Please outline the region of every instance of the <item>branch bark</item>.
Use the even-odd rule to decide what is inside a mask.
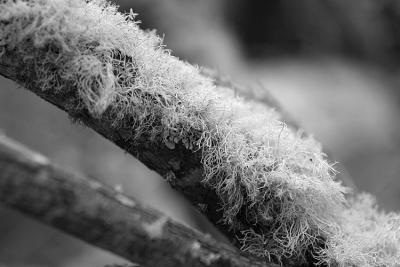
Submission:
[[[171,220],[160,212],[145,206],[135,199],[126,196],[100,183],[81,174],[69,172],[54,165],[45,157],[28,149],[6,137],[0,137],[0,201],[10,207],[98,247],[114,253],[144,266],[233,266],[271,266],[260,260],[244,254],[229,245],[217,242],[213,238]]]

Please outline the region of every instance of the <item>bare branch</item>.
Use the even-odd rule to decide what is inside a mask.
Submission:
[[[138,201],[113,190],[93,179],[87,178],[81,174],[69,172],[54,165],[45,157],[5,137],[0,137],[0,201],[12,208],[74,236],[91,244],[109,251],[145,266],[242,266],[267,266],[264,262],[240,253],[237,249],[225,244],[219,243],[210,237],[178,223],[167,217],[160,212],[145,206]]]

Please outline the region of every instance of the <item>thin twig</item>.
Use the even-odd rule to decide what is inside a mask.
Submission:
[[[262,261],[243,254],[229,245],[217,242],[213,238],[173,221],[160,212],[145,206],[135,199],[126,196],[102,184],[96,180],[88,178],[81,174],[69,172],[54,165],[45,157],[28,149],[6,137],[0,137],[0,201],[10,207],[98,247],[114,253],[144,266],[238,266],[274,266],[267,265]]]

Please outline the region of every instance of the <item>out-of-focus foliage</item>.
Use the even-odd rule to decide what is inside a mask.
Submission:
[[[371,0],[356,0],[352,1],[338,0],[329,0],[325,1],[311,0],[298,1],[282,0],[265,1],[259,0],[254,1],[236,0],[227,5],[230,11],[228,17],[240,39],[247,48],[249,55],[259,58],[264,52],[270,55],[277,52],[294,54],[303,52],[310,53],[341,53],[360,58],[367,58],[376,61],[399,64],[397,57],[392,57],[399,54],[400,36],[399,37],[400,27],[399,21],[400,9],[399,2],[394,0],[375,1]]]
[[[376,1],[372,0],[329,0],[325,1],[311,0],[298,1],[282,0],[265,1],[261,0],[248,1],[244,0],[221,1],[171,0],[167,1],[153,0],[139,0],[135,1],[119,0],[122,9],[132,8],[140,14],[139,19],[144,19],[143,28],[157,29],[161,33],[168,33],[167,38],[169,44],[176,49],[178,54],[182,54],[193,41],[206,42],[210,41],[208,34],[199,38],[185,39],[189,42],[179,44],[183,35],[179,31],[194,31],[199,31],[202,27],[204,32],[218,31],[224,36],[232,34],[237,37],[244,53],[254,59],[259,59],[264,56],[298,55],[302,53],[311,54],[318,54],[335,53],[391,65],[399,64],[400,42],[400,3],[395,0]],[[211,25],[215,29],[208,29]],[[181,27],[188,24],[190,27]]]

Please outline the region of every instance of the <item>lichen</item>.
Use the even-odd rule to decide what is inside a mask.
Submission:
[[[340,226],[332,234],[328,240],[325,249],[321,251],[319,256],[321,261],[329,264],[336,263],[341,267],[350,266],[361,266],[365,267],[382,266],[400,266],[400,214],[392,213],[387,213],[378,209],[374,197],[368,194],[363,193],[358,195],[351,197],[348,202],[349,207],[344,210],[342,214],[338,214],[341,218]]]
[[[20,55],[26,65],[33,66],[34,81],[25,81],[22,85],[28,86],[33,82],[44,91],[65,95],[74,94],[77,100],[68,104],[67,109],[70,114],[79,114],[82,110],[118,129],[127,144],[135,145],[139,139],[167,147],[173,151],[179,143],[189,151],[201,151],[204,174],[204,185],[215,191],[220,201],[223,214],[222,222],[237,235],[243,250],[276,262],[288,261],[302,264],[311,253],[315,261],[331,264],[363,266],[395,266],[399,261],[398,221],[396,216],[378,212],[373,206],[364,204],[366,199],[347,202],[344,197],[347,189],[334,179],[334,170],[321,149],[320,144],[311,137],[287,127],[273,108],[243,100],[228,88],[214,85],[212,80],[201,75],[198,68],[176,58],[163,46],[162,41],[155,33],[142,31],[138,26],[133,13],[125,14],[118,13],[116,7],[102,0],[0,0],[0,57],[12,52]],[[364,226],[363,231],[357,229],[359,224]],[[168,178],[172,180],[177,178],[172,174]],[[357,212],[361,205],[364,213]],[[362,214],[362,219],[357,219],[357,214]]]
[[[149,237],[150,239],[154,239],[161,238],[163,235],[163,229],[168,220],[168,218],[164,216],[150,223],[144,223],[143,222],[142,227]]]
[[[221,255],[217,253],[213,253],[205,250],[201,247],[201,245],[198,241],[194,241],[189,247],[189,250],[192,256],[192,257],[197,258],[203,263],[208,266],[219,260],[221,257]]]
[[[131,199],[124,195],[120,193],[118,193],[115,195],[115,199],[121,203],[122,204],[129,207],[135,207],[136,205],[136,203]]]

